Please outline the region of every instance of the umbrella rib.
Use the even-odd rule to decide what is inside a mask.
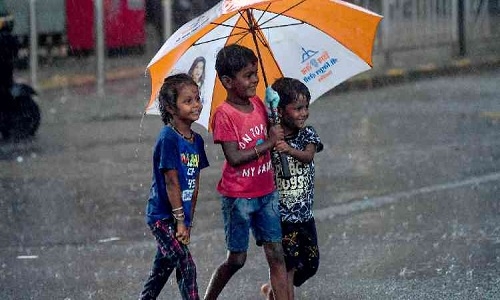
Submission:
[[[242,35],[242,36],[240,39],[240,40],[250,33],[247,31],[243,31],[245,32],[236,33],[227,35],[227,36],[220,37],[204,41],[200,42],[197,42],[193,43],[193,46],[196,46],[209,43],[220,40],[226,39],[230,37]]]
[[[249,29],[248,28],[232,25],[225,24],[223,23],[212,22],[209,24],[211,24],[224,27],[240,29],[245,30]]]
[[[285,27],[292,26],[296,26],[305,24],[305,22],[301,21],[302,22],[293,23],[278,25],[263,27],[259,27],[261,30],[266,29],[271,29]]]
[[[261,24],[258,23],[263,17],[266,12],[268,11],[271,4],[270,2],[264,10],[258,10],[262,12],[257,20],[256,24],[260,24],[257,26],[261,31],[256,36],[259,40],[265,47],[269,48],[265,38],[261,30],[278,28],[286,27],[291,26],[296,26],[306,24],[302,21],[299,22],[280,25],[269,26],[263,27],[263,25],[281,16],[288,11],[302,4],[305,0],[299,2],[279,13],[274,16]],[[225,24],[223,23],[211,22],[211,24],[218,26],[228,27],[242,30],[242,32],[237,33],[233,33],[229,35],[201,42],[195,42],[192,46],[200,45],[228,38],[229,37],[241,35],[237,42],[241,41],[246,36],[252,31],[248,28],[243,27]],[[248,26],[250,26],[250,23],[247,19],[243,13],[244,11],[238,11],[241,17]]]
[[[257,23],[258,25],[260,21],[266,12],[268,12],[269,6],[270,8],[271,3],[268,3],[267,7],[263,10],[260,16],[256,21],[257,21]]]
[[[283,11],[279,13],[276,13],[276,15],[268,20],[258,25],[264,25],[269,22],[283,15],[287,12],[291,10],[305,2],[307,0],[302,0],[294,5],[289,7]],[[267,10],[268,10],[269,6],[262,12],[261,18],[260,16],[259,21]]]

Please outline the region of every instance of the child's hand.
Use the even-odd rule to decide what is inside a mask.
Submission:
[[[183,244],[188,245],[190,242],[190,237],[189,230],[185,225],[183,221],[179,221],[181,222],[177,222],[177,227],[176,236],[177,240]]]
[[[290,155],[291,148],[290,145],[283,140],[278,140],[280,141],[277,141],[275,146],[275,150],[281,153],[286,153],[284,154]]]
[[[270,127],[269,132],[269,138],[273,143],[273,145],[276,145],[276,142],[280,140],[284,140],[284,132],[283,128],[279,125],[274,125]]]

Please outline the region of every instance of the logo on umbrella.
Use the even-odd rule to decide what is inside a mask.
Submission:
[[[303,66],[300,72],[304,75],[303,80],[306,83],[314,79],[319,75],[318,82],[322,81],[333,74],[332,70],[328,70],[339,61],[337,60],[339,59],[331,57],[328,51],[324,50],[323,52],[312,50],[307,50],[302,47],[302,62]]]
[[[302,47],[303,54],[302,55],[302,63],[303,63],[318,53],[318,51],[311,50],[307,50]]]

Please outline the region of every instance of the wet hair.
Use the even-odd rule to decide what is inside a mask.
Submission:
[[[161,118],[164,124],[169,124],[173,117],[169,111],[168,113],[168,108],[175,110],[177,110],[177,99],[180,92],[183,87],[190,85],[197,86],[196,82],[192,78],[190,75],[184,73],[180,73],[174,75],[168,76],[164,81],[159,93],[158,99]]]
[[[188,72],[188,74],[192,76],[193,74],[193,72],[199,62],[202,62],[203,64],[203,70],[200,79],[200,86],[202,86],[204,82],[205,78],[206,59],[202,56],[198,56],[200,57],[195,58]]]
[[[253,64],[257,63],[258,59],[254,52],[250,49],[246,47],[236,44],[231,44],[221,49],[218,53],[216,59],[215,68],[220,79],[223,76],[227,76],[231,78],[235,78],[236,74],[244,68],[250,63]]]
[[[293,78],[283,77],[278,79],[272,84],[272,88],[277,92],[280,97],[280,100],[277,107],[284,108],[289,104],[297,100],[300,95],[304,96],[309,104],[311,97],[309,90],[305,84],[298,80]]]

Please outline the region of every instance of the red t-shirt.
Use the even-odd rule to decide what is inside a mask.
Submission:
[[[262,100],[256,96],[250,99],[253,106],[253,111],[249,113],[242,112],[225,102],[217,108],[212,120],[213,138],[215,143],[228,142],[238,142],[238,149],[252,149],[257,145],[263,142],[267,137],[267,112]],[[234,167],[233,167],[225,160],[223,166],[222,175],[217,187],[218,192],[227,197],[246,198],[251,198],[260,197],[268,194],[275,190],[274,179],[274,171],[272,165],[269,151],[266,151],[256,160]]]

